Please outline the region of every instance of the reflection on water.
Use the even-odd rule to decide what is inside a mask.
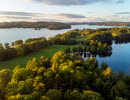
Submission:
[[[90,57],[95,57],[99,56],[100,58],[109,57],[112,55],[112,52],[106,53],[102,54],[104,53],[98,54],[94,54],[83,52],[79,54],[83,57],[81,58],[84,58],[85,60],[88,59]]]
[[[125,73],[130,75],[130,43],[126,43],[128,44],[113,44],[112,47],[112,54],[110,56],[104,57],[100,57],[98,54],[96,57],[99,62],[99,64],[100,66],[102,62],[107,62],[109,66],[110,67],[114,70],[113,71],[117,73],[123,71]],[[84,57],[85,61],[87,58],[88,57]]]
[[[100,67],[102,62],[107,62],[109,66],[109,68],[110,66],[115,73],[121,72],[125,72],[123,73],[128,74],[130,75],[130,43],[124,44],[114,44],[113,42],[112,47],[112,52],[110,52],[106,54],[100,54],[102,55],[98,54],[99,55],[95,54],[92,54],[88,52],[74,52],[74,54],[78,56],[78,55],[82,56],[83,59],[86,60],[90,57],[96,57],[99,62],[99,65]]]

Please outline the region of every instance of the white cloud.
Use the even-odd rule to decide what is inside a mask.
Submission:
[[[99,2],[108,3],[108,2],[117,3],[123,3],[127,0],[27,0],[30,1],[40,2],[47,5],[52,5],[63,6],[76,5],[84,5],[91,4]]]
[[[109,2],[113,0],[27,0],[30,1],[34,1],[43,3],[49,5],[83,5],[90,4],[98,2]]]
[[[98,17],[94,16],[90,17],[87,16],[87,17],[83,15],[77,14],[62,13],[54,14],[37,13],[19,12],[10,12],[0,11],[0,20],[1,22],[6,21],[51,21],[56,22],[54,21],[61,22],[86,22],[101,21],[99,22],[106,21],[129,21],[130,19],[130,17],[129,16],[125,16],[125,17],[120,15],[116,13],[114,15],[106,16],[102,17],[104,16]],[[123,12],[119,12],[119,13],[123,14],[121,13],[125,14]],[[124,12],[127,13],[129,12]]]

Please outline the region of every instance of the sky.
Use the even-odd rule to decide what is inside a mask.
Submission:
[[[22,21],[44,21],[63,22],[100,22],[113,21],[117,21],[130,22],[130,8],[129,3],[130,5],[130,0],[0,0],[0,22]]]

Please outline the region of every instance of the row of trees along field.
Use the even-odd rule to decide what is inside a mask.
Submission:
[[[46,37],[34,38],[30,38],[24,41],[23,40],[19,40],[15,41],[10,44],[8,43],[3,44],[5,45],[0,44],[0,61],[3,61],[11,59],[15,57],[26,55],[30,53],[38,51],[47,47],[47,46],[54,45],[74,45],[78,43],[76,40],[70,39],[77,36],[77,33],[73,32],[68,32],[66,33],[65,33],[62,35],[59,34],[55,36],[48,39],[44,38]]]
[[[4,46],[1,44],[0,45],[0,61],[8,60],[15,57],[20,56],[26,55],[32,52],[34,52],[42,49],[49,45],[46,39],[44,38],[39,38],[35,39],[27,39],[24,44],[22,40],[18,40],[14,42],[11,43],[12,46],[9,45],[9,43],[5,43]]]
[[[28,62],[25,68],[21,68],[17,65],[13,71],[8,69],[6,69],[0,70],[0,100],[130,100],[130,76],[126,75],[122,73],[115,74],[108,66],[107,63],[103,62],[100,68],[98,65],[98,61],[94,58],[90,58],[85,61],[83,61],[81,57],[76,56],[72,55],[68,55],[62,51],[58,51],[60,52],[55,53],[53,57],[50,59],[46,58],[42,56],[39,60],[35,58],[29,61]]]
[[[15,57],[20,56],[26,55],[33,52],[38,51],[45,48],[46,47],[52,45],[76,45],[78,44],[86,46],[89,50],[87,51],[89,52],[97,54],[101,54],[108,51],[108,54],[111,50],[111,45],[113,40],[114,41],[117,43],[124,43],[130,42],[130,28],[123,27],[121,28],[105,28],[93,29],[89,29],[77,30],[79,29],[69,31],[65,33],[56,35],[57,36],[52,37],[48,39],[44,38],[45,37],[37,38],[32,38],[28,39],[23,42],[22,40],[18,40],[11,43],[11,46],[9,43],[5,43],[4,46],[1,43],[0,46],[0,61],[8,60]],[[81,41],[76,40],[75,38],[80,37],[84,37],[82,36],[86,36],[87,38]]]

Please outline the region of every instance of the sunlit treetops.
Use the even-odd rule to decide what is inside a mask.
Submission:
[[[107,67],[108,65],[105,63],[103,63],[101,69],[98,65],[98,60],[97,62],[96,58],[91,57],[85,61],[81,58],[78,57],[74,55],[69,55],[63,52],[64,51],[60,51],[56,53],[55,53],[53,57],[50,59],[46,58],[42,56],[41,58],[37,59],[35,58],[29,61],[28,62],[25,68],[20,68],[20,66],[16,66],[14,70],[4,69],[0,71],[0,99],[3,100],[105,100],[114,100],[118,98],[126,99],[125,98],[129,100],[130,85],[129,84],[130,76],[124,76],[121,74],[113,74],[111,68]]]
[[[108,76],[110,76],[112,74],[112,70],[109,66],[108,68],[105,68],[107,69],[103,71],[103,75]]]

